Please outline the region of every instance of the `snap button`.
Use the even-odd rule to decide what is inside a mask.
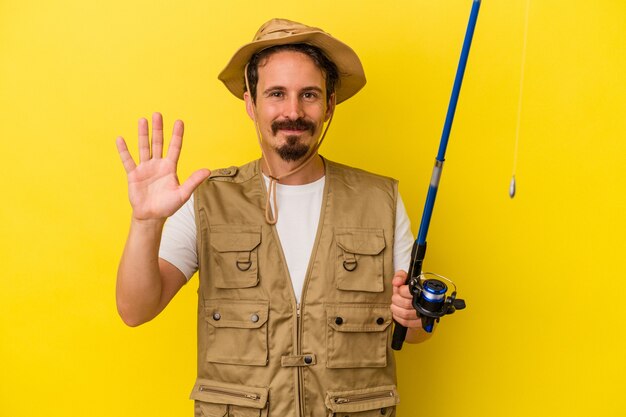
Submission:
[[[307,364],[311,364],[313,361],[311,356],[305,356],[304,358],[304,362]]]
[[[221,318],[221,314],[219,312],[215,312],[213,315],[213,319],[216,321],[219,321]]]
[[[343,322],[343,318],[341,317],[337,317],[335,318],[335,322],[337,325],[341,325]]]
[[[386,410],[385,408],[381,408],[380,413],[381,415],[385,415],[386,414]]]
[[[259,317],[258,314],[254,313],[255,314],[252,314],[250,318],[253,323],[257,323],[259,321]]]
[[[376,323],[379,325],[385,324],[383,323],[385,322],[384,318],[380,317],[376,320]]]

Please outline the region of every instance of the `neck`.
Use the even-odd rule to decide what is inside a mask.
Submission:
[[[307,164],[296,172],[281,179],[279,184],[290,185],[301,185],[313,182],[323,177],[325,172],[324,164],[322,158],[316,153],[307,161],[308,156],[296,161],[285,161],[275,154],[263,155],[261,162],[261,168],[264,175],[269,176],[268,164],[270,165],[273,177],[278,178],[296,169],[304,163]]]

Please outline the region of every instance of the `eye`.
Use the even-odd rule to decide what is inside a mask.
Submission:
[[[318,94],[315,92],[304,92],[302,96],[303,96],[304,99],[309,100],[314,100],[318,98]]]
[[[283,96],[283,92],[279,91],[273,91],[268,95],[271,97],[281,97]]]

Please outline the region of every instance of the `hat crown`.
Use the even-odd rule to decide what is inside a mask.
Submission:
[[[309,26],[296,22],[285,19],[280,19],[276,18],[264,23],[254,36],[253,41],[257,41],[274,39],[278,39],[295,35],[306,33],[320,32],[324,33],[324,31],[318,28]]]

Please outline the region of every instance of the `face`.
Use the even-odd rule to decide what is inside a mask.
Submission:
[[[306,54],[292,51],[281,51],[271,55],[259,65],[255,116],[252,99],[248,92],[244,95],[247,111],[251,118],[256,119],[262,136],[265,153],[272,152],[285,161],[295,161],[303,158],[316,143],[322,132],[323,124],[331,115],[333,106],[328,104],[324,74]]]

